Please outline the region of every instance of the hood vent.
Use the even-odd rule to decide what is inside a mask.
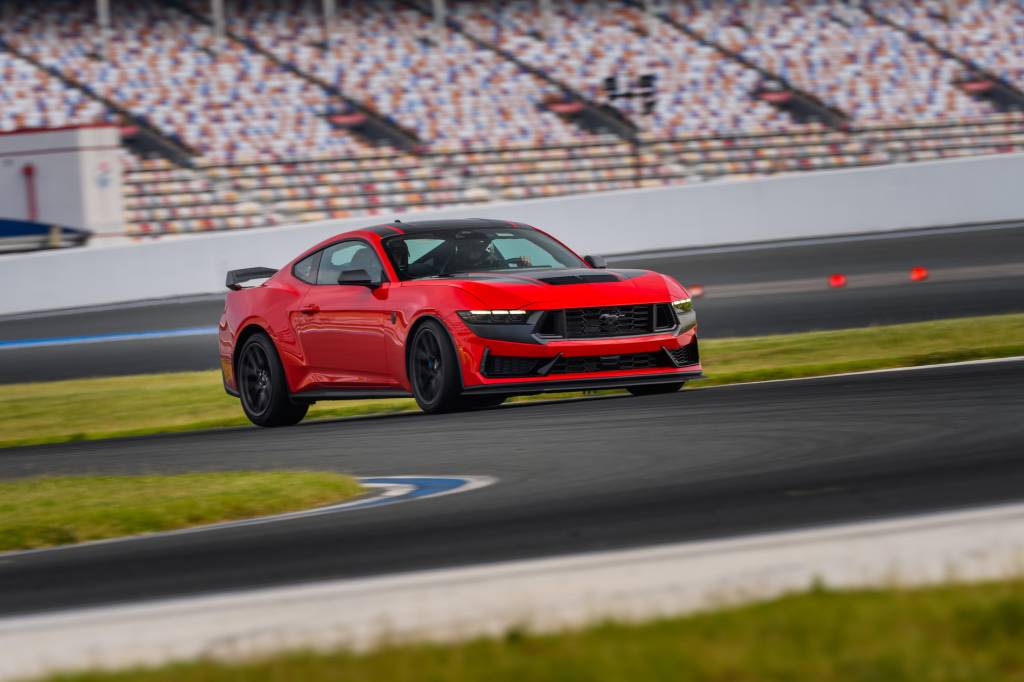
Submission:
[[[617,282],[622,280],[613,274],[605,273],[599,274],[578,274],[547,277],[543,277],[537,278],[542,282],[552,285],[563,285],[593,283]]]

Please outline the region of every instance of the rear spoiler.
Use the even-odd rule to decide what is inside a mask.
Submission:
[[[241,284],[252,280],[269,278],[275,274],[278,270],[262,267],[253,267],[228,271],[225,284],[228,289],[235,291],[242,289]]]

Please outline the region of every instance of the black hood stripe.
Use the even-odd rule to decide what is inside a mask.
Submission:
[[[629,280],[651,273],[645,270],[620,270],[581,268],[575,269],[562,269],[553,271],[536,269],[524,273],[500,272],[476,272],[457,275],[457,279],[483,282],[532,284],[542,286],[597,283],[603,283]]]

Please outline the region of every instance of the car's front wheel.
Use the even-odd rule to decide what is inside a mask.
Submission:
[[[444,328],[435,320],[426,320],[416,331],[412,338],[409,353],[409,376],[416,402],[424,412],[431,413],[448,412],[466,408],[461,393],[462,388],[455,350]]]
[[[665,394],[677,392],[682,388],[685,382],[677,382],[673,383],[645,385],[630,387],[627,389],[633,396],[643,396]]]
[[[247,417],[256,425],[267,427],[294,425],[303,419],[309,407],[308,403],[297,403],[292,401],[289,396],[287,383],[282,365],[272,342],[265,334],[256,333],[247,340],[240,351],[236,374],[242,407]]]

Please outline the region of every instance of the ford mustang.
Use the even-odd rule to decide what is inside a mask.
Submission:
[[[547,233],[522,223],[496,220],[466,219],[387,223],[337,235],[307,250],[281,269],[248,268],[227,273],[228,293],[219,326],[219,349],[225,390],[240,399],[245,415],[258,426],[278,426],[299,423],[312,403],[322,400],[411,397],[428,413],[497,406],[510,396],[559,391],[624,388],[637,395],[673,392],[701,374],[695,313],[688,291],[671,277],[646,270],[608,269],[600,256],[581,257]]]

